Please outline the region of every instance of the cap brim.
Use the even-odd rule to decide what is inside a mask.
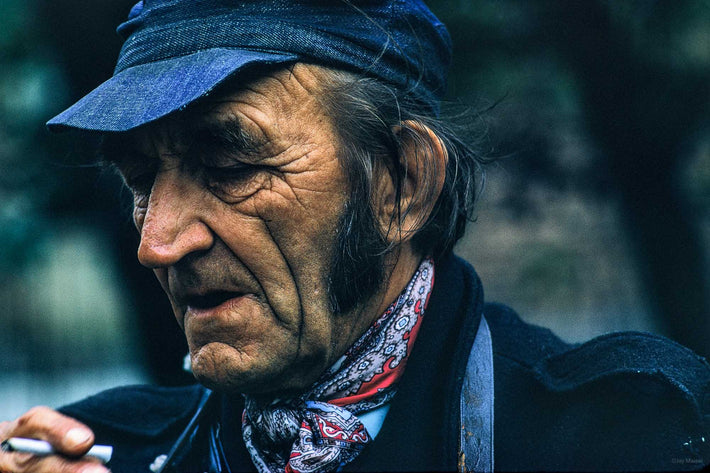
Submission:
[[[55,132],[73,129],[92,131],[115,132],[126,131],[159,119],[186,106],[211,92],[216,86],[246,66],[254,64],[277,64],[295,61],[298,57],[294,55],[269,53],[237,49],[215,48],[188,55],[135,66],[120,72],[102,84],[69,108],[47,122],[49,130]]]

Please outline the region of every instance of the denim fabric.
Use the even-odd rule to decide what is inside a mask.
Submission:
[[[249,64],[275,64],[296,61],[305,61],[353,71],[383,80],[422,105],[425,111],[436,114],[438,110],[438,102],[445,90],[447,71],[451,56],[451,40],[445,28],[420,0],[355,0],[350,2],[330,0],[256,0],[239,2],[232,0],[147,0],[138,4],[131,10],[128,21],[119,26],[118,31],[125,39],[113,77],[47,124],[51,129],[74,128],[105,131],[124,131],[157,119],[183,107],[207,94],[222,82]]]

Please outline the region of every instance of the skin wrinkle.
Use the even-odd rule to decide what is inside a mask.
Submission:
[[[265,294],[264,288],[262,286],[260,281],[257,277],[251,270],[248,266],[242,265],[241,268],[245,270],[248,274],[251,281],[258,286],[260,291]],[[228,280],[226,275],[222,275],[220,282],[223,285],[228,285],[230,281]],[[193,282],[188,281],[188,285],[197,285],[200,281],[198,277],[193,277]],[[219,239],[222,245],[227,246],[218,236],[215,238]],[[254,295],[253,297],[261,302],[258,295]],[[183,276],[182,279],[190,278]],[[184,305],[181,309],[185,309]],[[182,326],[182,322],[180,325]]]
[[[297,290],[298,301],[300,317],[299,320],[297,343],[298,343],[294,359],[298,359],[298,355],[300,355],[302,348],[303,339],[302,335],[304,330],[305,322],[305,318],[304,316],[305,312],[302,295],[300,290]],[[291,275],[294,276],[294,271],[286,256],[280,248],[278,248],[280,253],[286,264]],[[298,198],[298,194],[292,186],[287,187],[292,190],[293,197],[303,208],[304,206],[303,202]],[[265,225],[270,236],[274,239],[274,231],[270,225]],[[264,220],[265,224],[268,221]]]
[[[306,149],[300,157],[293,159],[289,159],[288,162],[281,171],[286,176],[290,174],[301,174],[309,171],[295,171],[289,172],[287,168],[294,166],[303,160],[307,162],[313,148],[318,146],[310,143],[299,143],[299,147],[310,146],[312,149]],[[288,188],[294,197],[301,206],[305,206],[304,205],[298,195],[297,187],[293,185],[285,177],[284,181],[288,184]],[[258,120],[250,117],[246,114],[241,114],[246,118],[261,128],[261,130],[268,139],[268,131],[260,125]],[[280,155],[286,154],[296,144],[290,143],[285,149],[274,157],[274,161]],[[308,192],[325,194],[328,192],[317,189],[300,189]],[[246,88],[246,90],[261,96],[267,99],[268,97],[252,88]],[[276,80],[286,92],[288,88],[284,81]],[[318,165],[315,163],[310,163],[313,169]],[[258,109],[257,111],[260,115],[265,116]],[[309,89],[304,87],[305,91]],[[316,172],[312,169],[311,172]]]
[[[244,130],[250,135],[249,128],[255,128],[259,130],[263,136],[264,141],[273,144],[275,144],[273,137],[269,136],[271,131],[272,130],[268,130],[270,124],[268,116],[258,109],[258,105],[251,104],[245,100],[241,100],[239,101],[234,101],[234,106],[239,106],[246,107],[246,110],[241,110],[235,114],[244,118],[242,119],[238,119]],[[254,127],[249,127],[249,123],[253,123]]]
[[[294,187],[289,185],[288,187],[292,192],[294,198],[301,206],[305,206],[298,197],[298,193]],[[302,297],[299,291],[299,307],[302,312],[303,310]],[[299,327],[299,333],[303,332],[304,321],[302,318]],[[325,191],[321,191],[309,189],[307,190],[301,189],[307,192],[326,193]],[[298,346],[297,353],[300,353],[302,340],[299,336],[299,342]],[[354,329],[352,326],[348,334],[349,338],[353,336]],[[274,236],[273,235],[273,231],[271,227],[267,225],[270,235]],[[305,159],[307,160],[309,153],[307,153],[301,158],[296,159]],[[287,263],[290,272],[293,274],[293,271],[290,265]],[[362,316],[362,314],[357,314],[358,317]],[[314,170],[304,172],[315,172]],[[286,259],[284,254],[282,252],[282,256]],[[283,174],[289,174],[288,172]]]
[[[298,329],[299,336],[297,349],[294,357],[296,360],[301,352],[303,340],[301,335],[302,335],[305,323],[304,317],[301,317]],[[288,187],[292,192],[294,199],[304,208],[304,203],[300,200],[294,187],[289,185]],[[303,299],[300,291],[297,291],[298,297],[299,311],[302,315],[304,312]],[[287,261],[287,265],[290,273],[293,275],[294,273],[284,253],[279,249],[284,260]],[[267,224],[266,226],[270,235],[273,239],[274,232],[270,225]],[[348,336],[352,336],[353,330],[352,328]],[[302,157],[307,159],[308,153]],[[305,190],[318,193],[320,191]],[[362,315],[359,313],[358,317]],[[324,190],[322,193],[326,193]],[[269,221],[265,220],[263,221],[267,222]],[[333,349],[336,348],[332,346]]]
[[[252,117],[247,113],[240,111],[239,115],[243,116],[247,121],[252,123],[257,126],[266,139],[268,143],[272,143],[269,133],[269,127],[270,123],[267,115],[260,110],[257,106],[250,103],[246,100],[242,100],[238,102],[230,101],[233,103],[240,103],[248,107],[250,110],[255,112],[258,117]],[[296,146],[292,143],[288,143],[287,148],[278,152],[272,152],[271,155],[275,159],[279,156],[286,153],[291,147]],[[256,95],[260,96],[265,100],[269,100],[268,96],[253,88],[247,87],[246,90]],[[286,93],[288,93],[288,88],[283,80],[274,80],[279,83]],[[293,159],[289,164],[293,164],[298,161]],[[303,104],[298,110],[299,111],[307,105]],[[302,87],[306,90],[312,93],[308,87]],[[306,143],[299,143],[299,146],[304,146]],[[243,129],[249,128],[242,125]],[[303,157],[308,157],[305,152]],[[275,124],[278,129],[278,123],[275,123]],[[309,103],[314,102],[311,99]],[[220,103],[225,103],[225,100]],[[273,79],[267,79],[268,81]]]
[[[250,215],[250,217],[256,221],[257,219],[258,221],[258,211],[256,211],[257,216],[251,217]],[[287,327],[289,326],[283,321],[281,321],[279,318],[279,322],[280,320],[286,328]],[[265,291],[264,292],[264,293],[268,295],[270,293]],[[255,279],[258,283],[258,278],[256,278]],[[261,286],[261,284],[259,281],[259,285]],[[263,290],[263,286],[261,289]]]
[[[303,332],[305,321],[303,315],[300,319],[298,330],[299,335],[298,340],[298,346],[296,350],[296,354],[300,354],[303,341],[301,335]],[[305,208],[304,203],[299,198],[295,188],[289,185],[288,188],[291,191],[294,198],[298,204]],[[296,292],[298,296],[299,312],[304,315],[303,299],[300,291]],[[293,269],[288,261],[288,259],[281,249],[279,247],[279,250],[292,276],[294,275]],[[266,227],[269,234],[273,239],[274,236],[274,232],[271,226],[267,224]],[[321,192],[312,190],[307,190],[301,189],[307,192],[326,193],[325,191]],[[306,153],[302,158],[296,158],[299,159],[306,159],[310,153]],[[293,358],[298,358],[297,355]],[[267,220],[263,221],[267,223]]]
[[[141,234],[140,262],[154,268],[189,342],[196,377],[214,389],[256,394],[300,392],[309,386],[357,339],[399,293],[414,272],[420,257],[410,251],[394,252],[383,263],[387,274],[383,284],[343,312],[332,312],[329,286],[340,222],[348,201],[350,185],[341,159],[342,146],[333,121],[311,91],[318,91],[317,68],[301,65],[256,81],[212,103],[204,104],[184,117],[169,117],[128,136],[160,159],[152,195],[147,198],[136,195],[136,224]],[[219,174],[221,166],[229,170],[233,159],[239,174]],[[203,171],[216,173],[199,178]],[[248,172],[241,174],[241,162]],[[214,309],[206,303],[214,299]],[[228,296],[235,291],[239,299]]]
[[[301,199],[299,193],[299,188],[293,184],[292,179],[283,179],[285,180],[290,192],[297,200],[300,206],[305,207],[305,205]],[[249,114],[247,117],[261,127],[265,135],[270,138],[267,130],[263,130],[264,125],[261,122],[261,116]],[[286,202],[289,198],[284,192],[286,189],[282,186],[274,184],[273,188],[276,193],[282,197]],[[290,274],[294,273],[293,269],[288,262],[285,254],[281,248],[278,248],[279,252],[286,261]],[[301,294],[299,290],[297,293],[299,297],[299,312],[303,313],[304,312]],[[298,357],[301,351],[300,347],[303,342],[303,336],[299,336],[298,339],[299,347],[294,357]],[[300,317],[300,324],[298,332],[302,334],[305,321],[303,317]],[[258,205],[255,204],[257,214],[264,219],[263,214],[258,208]],[[270,225],[267,225],[270,233],[273,237],[274,232],[272,230]],[[289,166],[294,166],[294,161],[290,159],[289,160],[292,164]],[[283,153],[282,153],[273,160],[278,160]],[[287,149],[286,154],[289,154],[290,149]],[[249,113],[253,110],[249,109]]]
[[[275,82],[281,86],[282,91],[273,91],[276,99],[280,105],[283,101],[284,95],[288,98],[293,92],[290,90],[292,82],[296,82],[296,86],[300,87],[304,91],[312,95],[314,93],[304,86],[295,74],[290,76],[288,83],[273,76],[266,77],[263,81],[265,85]],[[252,111],[256,112],[257,117],[252,118],[252,121],[263,130],[264,128],[268,129],[269,125],[276,126],[276,131],[281,132],[278,128],[278,123],[271,122],[268,116],[264,112],[259,109],[258,105],[251,104],[245,101],[244,104]],[[249,92],[259,97],[264,101],[269,102],[275,99],[274,97],[252,87],[247,86],[244,90]],[[312,99],[301,104],[301,107],[295,111],[300,111],[308,105],[312,105]],[[267,126],[265,127],[259,123],[263,121]]]
[[[297,290],[299,309],[299,315],[301,316],[299,319],[298,333],[301,334],[303,330],[303,316],[304,312],[302,300],[300,293],[301,292]],[[264,222],[264,227],[273,240],[273,234],[269,225],[266,223],[269,221],[260,215],[258,209],[254,208],[258,219]],[[271,306],[269,299],[269,292],[266,291],[258,278],[247,268],[259,286],[261,291],[265,296],[267,300],[267,304]],[[294,278],[294,272],[290,265],[286,256],[279,247],[278,250],[286,264],[290,275]],[[288,322],[279,317],[279,313],[274,313],[276,320],[281,323],[284,328],[289,328]],[[299,339],[299,348],[297,352],[300,350],[300,336]]]
[[[287,164],[280,170],[271,170],[272,173],[278,173],[284,176],[284,180],[292,194],[303,207],[303,204],[298,196],[297,189],[285,176],[301,174],[308,172],[317,172],[313,169],[296,171],[289,171],[288,168],[293,167],[303,160],[307,161],[311,153],[312,149],[306,149],[300,157],[289,159]],[[279,157],[288,153],[288,151],[296,145],[290,144],[284,150],[277,154],[272,158],[266,160],[273,161],[278,161]],[[328,192],[317,189],[307,189],[303,188],[300,190],[304,191],[323,194]],[[310,146],[311,148],[315,148],[318,146],[314,144],[298,144],[301,146]],[[312,164],[312,168],[316,168],[316,164]],[[263,190],[261,187],[257,191]],[[273,183],[271,189],[273,189]]]
[[[226,113],[226,120],[221,120],[218,116],[213,118],[213,120],[206,120],[205,126],[205,130],[209,135],[220,137],[230,143],[235,145],[235,151],[242,155],[255,156],[259,155],[260,150],[266,149],[272,144],[267,136],[258,137],[251,133],[247,133],[238,116],[234,113]],[[239,105],[232,101],[230,105]],[[223,107],[228,104],[223,103]]]
[[[305,321],[305,310],[301,293],[301,291],[297,289],[298,304],[299,310],[299,323],[297,333],[297,344],[296,352],[294,355],[294,359],[298,359],[298,356],[301,352],[303,340],[302,341]],[[287,267],[292,278],[295,278],[295,274],[293,269],[288,261],[288,259],[281,249],[279,247],[279,251],[286,262]],[[265,224],[267,231],[273,240],[273,232],[271,228],[268,224]]]
[[[260,293],[263,294],[266,299],[266,305],[270,307],[271,305],[269,298],[270,291],[266,291],[261,281],[253,271],[247,266],[243,264],[243,268],[248,272],[252,279],[258,287]],[[288,329],[290,328],[288,322],[280,317],[278,313],[275,313],[275,320],[281,324],[283,328]],[[260,301],[259,302],[263,304],[263,302],[259,296],[253,296]],[[250,217],[257,221],[260,218],[256,217]]]

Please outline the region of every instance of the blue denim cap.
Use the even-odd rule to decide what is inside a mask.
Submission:
[[[102,131],[126,131],[153,121],[179,110],[208,95],[219,85],[250,66],[284,64],[300,61],[349,70],[382,80],[417,102],[427,112],[437,114],[439,101],[445,90],[448,67],[451,59],[451,40],[445,27],[421,0],[144,0],[134,6],[127,21],[118,27],[118,33],[125,38],[113,76],[68,109],[49,121],[47,125],[51,131],[71,129]]]

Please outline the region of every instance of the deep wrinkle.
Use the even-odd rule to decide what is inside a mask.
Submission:
[[[346,218],[350,182],[341,160],[342,148],[334,119],[326,113],[319,99],[307,91],[317,89],[317,79],[310,66],[302,65],[291,71],[278,71],[275,77],[260,78],[250,87],[232,92],[217,105],[209,103],[209,112],[199,117],[196,109],[125,135],[123,147],[155,155],[156,160],[130,163],[141,169],[151,168],[158,173],[152,191],[136,200],[136,225],[141,235],[139,261],[154,270],[171,301],[176,318],[183,325],[193,359],[193,370],[198,379],[214,389],[275,395],[307,388],[362,334],[400,291],[417,266],[419,256],[407,252],[407,258],[372,261],[359,255],[347,267],[348,275],[339,274],[335,257],[344,222],[362,224]],[[391,275],[345,304],[330,304],[337,279],[343,295],[352,293],[352,286],[373,264]],[[243,165],[250,171],[222,187],[209,185],[209,173],[224,170],[229,182],[229,170]],[[358,208],[366,208],[371,225],[377,221],[369,202],[358,202]],[[196,309],[189,308],[190,297],[203,295]]]
[[[305,311],[302,294],[299,288],[297,288],[296,292],[298,300],[299,322],[297,336],[297,346],[294,358],[298,360],[298,356],[301,352],[303,340],[303,333],[305,322]],[[279,246],[279,251],[284,261],[292,278],[295,278],[295,274],[287,257]],[[267,221],[262,219],[267,230],[271,238],[275,240],[273,232]],[[278,315],[275,314],[277,319],[278,319]]]
[[[195,131],[190,133],[191,137],[187,152],[187,156],[199,156],[202,163],[210,163],[211,159],[224,156],[231,157],[247,158],[250,162],[262,156],[269,142],[265,137],[257,137],[250,133],[241,123],[237,115],[232,114],[223,119],[219,117],[210,117],[204,120],[196,126]]]

